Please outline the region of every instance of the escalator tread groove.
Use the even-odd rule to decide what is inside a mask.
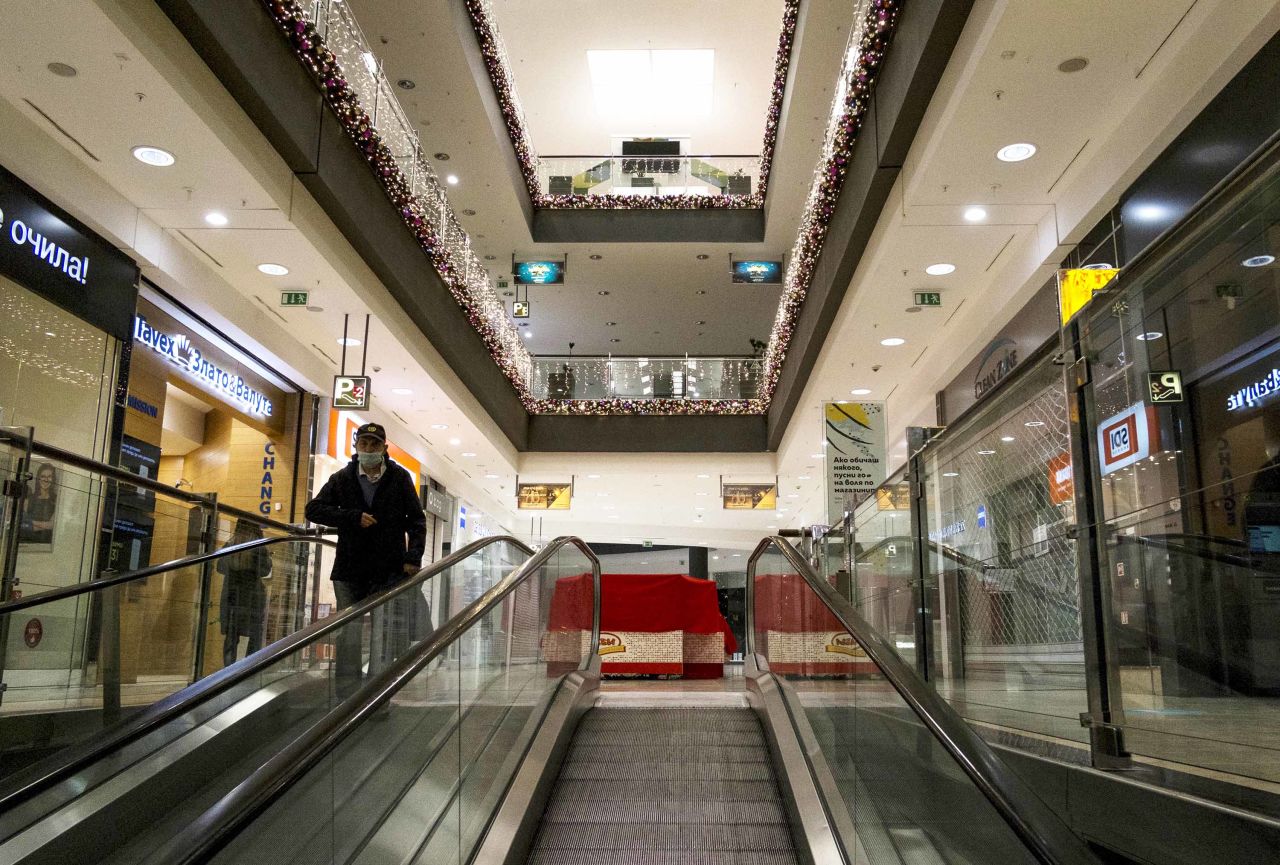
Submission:
[[[796,865],[794,843],[759,721],[752,710],[744,708],[594,708],[580,722],[541,822],[528,863],[568,865],[708,865],[730,861],[738,865]]]

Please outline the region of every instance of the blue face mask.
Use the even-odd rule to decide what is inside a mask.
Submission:
[[[372,453],[358,452],[357,456],[360,466],[366,469],[371,469],[379,467],[383,463],[384,455],[381,453]]]

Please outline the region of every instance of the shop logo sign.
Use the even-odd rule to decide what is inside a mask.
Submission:
[[[335,376],[332,400],[333,408],[339,410],[368,410],[371,401],[370,377],[364,376]]]
[[[1235,411],[1255,407],[1264,399],[1280,391],[1280,369],[1273,368],[1267,375],[1258,381],[1243,388],[1228,396],[1227,405],[1228,411]]]
[[[26,245],[31,246],[31,253],[51,267],[59,271],[82,285],[86,285],[90,262],[89,256],[78,257],[56,243],[43,236],[40,232],[28,226],[21,219],[16,219],[11,223],[8,233],[10,240],[19,247]],[[4,213],[0,209],[0,227],[4,222]]]
[[[1007,377],[1018,364],[1017,342],[1008,338],[1001,338],[990,344],[979,363],[974,382],[974,399],[981,399]]]
[[[270,417],[273,412],[272,401],[249,385],[241,376],[223,369],[211,361],[184,335],[171,335],[162,333],[150,325],[142,315],[135,315],[133,336],[136,341],[150,348],[210,387],[231,399],[249,414]]]
[[[621,637],[616,633],[601,632],[599,639],[599,646],[598,655],[604,655],[627,652],[627,648]]]
[[[1073,500],[1074,492],[1073,468],[1070,454],[1064,451],[1048,462],[1049,498],[1051,503],[1055,505],[1065,504]]]
[[[929,532],[929,539],[934,542],[939,542],[963,533],[966,531],[966,522],[963,520],[959,520],[941,528],[940,530]]]
[[[1097,434],[1102,476],[1136,463],[1150,455],[1150,433],[1146,405],[1138,402],[1126,410],[1102,422],[1098,427]]]
[[[824,648],[824,652],[854,657],[867,657],[856,641],[849,632],[838,632],[830,635]]]
[[[986,528],[988,523],[987,512],[985,505],[978,505],[976,511],[978,528]]]
[[[1181,373],[1177,371],[1165,371],[1161,372],[1149,372],[1147,375],[1150,400],[1153,404],[1180,403],[1184,401],[1184,394]]]

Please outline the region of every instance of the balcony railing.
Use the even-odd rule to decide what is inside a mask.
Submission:
[[[751,195],[759,190],[761,160],[758,155],[735,155],[621,156],[617,155],[573,156],[541,156],[538,161],[539,190],[545,195],[614,195],[640,197]]]
[[[759,389],[761,361],[753,357],[558,357],[542,356],[534,358],[532,389],[535,399],[598,400],[618,398],[634,400],[653,399],[714,400],[755,398]]]

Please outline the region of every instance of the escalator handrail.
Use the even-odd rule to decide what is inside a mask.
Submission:
[[[0,428],[0,442],[28,449],[32,455],[44,457],[133,486],[153,492],[191,504],[214,508],[220,513],[242,518],[262,527],[285,531],[295,531],[296,527],[250,511],[219,503],[212,495],[193,492],[187,492],[162,482],[136,474],[126,469],[96,460],[34,439],[11,428]]]
[[[309,729],[275,755],[149,857],[145,862],[169,865],[194,865],[208,862],[243,830],[316,766],[373,713],[527,579],[537,573],[555,553],[572,544],[591,561],[593,580],[592,647],[599,646],[600,598],[600,562],[587,544],[576,536],[559,536],[457,614],[412,650],[358,690],[354,695],[334,708]]]
[[[754,585],[757,562],[771,548],[776,549],[853,637],[892,686],[961,767],[1039,862],[1049,865],[1099,865],[1099,861],[1078,836],[998,757],[994,750],[895,650],[850,604],[822,579],[783,537],[763,538],[748,560],[747,584],[748,648],[754,654]]]
[[[128,571],[38,593],[0,604],[0,616],[21,611],[36,606],[98,591],[188,567],[200,565],[257,548],[288,542],[313,542],[323,546],[336,547],[336,542],[315,531],[303,531],[283,537],[255,539],[208,552],[185,557],[154,565],[134,571]]]
[[[354,605],[315,622],[155,703],[104,732],[102,736],[58,752],[59,762],[51,767],[39,763],[4,780],[0,787],[0,813],[28,800],[81,768],[160,727],[167,722],[253,676],[306,643],[314,641],[356,619],[388,600],[413,589],[490,545],[506,542],[531,555],[535,552],[519,539],[505,534],[480,539],[421,570],[416,574]]]
[[[1158,548],[1188,556],[1222,563],[1248,570],[1257,570],[1257,561],[1232,553],[1206,549],[1196,549],[1194,545],[1172,539],[1188,537],[1210,540],[1225,540],[1223,539],[1212,539],[1204,536],[1184,535],[1167,536],[1153,535],[1137,535],[1131,536],[1117,534],[1115,538],[1117,544],[1130,543],[1140,546]]]

